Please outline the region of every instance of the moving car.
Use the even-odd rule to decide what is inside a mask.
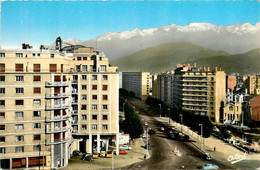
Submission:
[[[218,169],[220,168],[216,165],[212,164],[207,164],[203,166],[202,169]]]
[[[202,158],[208,160],[212,160],[213,159],[211,155],[208,153],[206,153],[202,155]]]
[[[122,146],[119,147],[125,150],[131,150],[132,148],[128,145],[124,145]]]

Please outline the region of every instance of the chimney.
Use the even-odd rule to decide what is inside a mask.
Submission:
[[[204,73],[206,71],[206,67],[204,65],[203,69]]]
[[[195,62],[194,64],[194,68],[197,68],[197,64]]]
[[[24,42],[22,45],[22,49],[26,49],[26,46]]]
[[[203,68],[199,67],[199,71],[202,71],[202,69]]]
[[[222,71],[221,68],[222,67],[219,67],[219,71]]]
[[[209,72],[210,71],[210,67],[208,67],[207,71]]]
[[[190,66],[189,62],[187,65],[188,69]]]
[[[217,69],[219,68],[215,67],[215,72],[219,70]]]
[[[44,45],[40,45],[40,50],[41,50],[45,49]]]

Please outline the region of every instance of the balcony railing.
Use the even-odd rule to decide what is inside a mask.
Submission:
[[[78,90],[77,89],[73,89],[72,92],[72,94],[77,94]]]
[[[78,129],[74,129],[73,128],[72,133],[78,133]]]
[[[69,142],[73,140],[72,138],[65,138],[65,139],[51,140],[46,140],[46,145],[49,145],[56,144]]]
[[[58,105],[46,106],[45,109],[48,110],[55,110],[66,109],[70,107],[70,105],[66,104],[62,104],[64,105]]]
[[[78,115],[78,110],[74,110],[70,113],[73,115]]]
[[[66,98],[70,96],[68,93],[61,93],[59,94],[47,94],[46,93],[45,98],[49,99],[48,98],[52,99],[50,98]]]
[[[50,117],[46,117],[45,120],[47,122],[60,121],[66,120],[71,116],[68,115],[64,115],[66,116],[58,116]]]
[[[54,128],[46,128],[46,133],[54,133],[65,132],[71,129],[68,127],[56,127]]]
[[[70,84],[70,82],[68,81],[64,82],[46,82],[45,85],[47,87],[60,86],[69,86]]]

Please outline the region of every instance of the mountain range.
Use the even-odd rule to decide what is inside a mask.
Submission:
[[[232,54],[246,53],[248,51],[255,48],[259,48],[260,40],[260,23],[258,23],[254,26],[248,23],[238,25],[222,26],[214,25],[207,23],[191,23],[190,25],[184,26],[175,25],[175,24],[168,26],[162,26],[158,28],[143,29],[143,30],[137,28],[130,31],[124,31],[119,33],[115,32],[108,32],[100,36],[95,39],[84,41],[77,40],[73,39],[69,39],[62,41],[66,44],[63,45],[76,44],[80,44],[88,46],[93,46],[98,50],[104,52],[109,59],[112,60],[125,56],[133,54],[139,51],[150,47],[154,47],[164,43],[171,42],[177,42],[181,41],[190,42],[209,49],[216,50],[222,50]]]
[[[231,54],[227,52],[223,51],[212,50],[204,47],[193,44],[189,42],[173,42],[169,43],[165,43],[158,46],[154,47],[147,48],[128,56],[122,57],[111,62],[110,61],[111,65],[118,66],[120,71],[144,71],[153,73],[157,73],[174,70],[177,64],[190,64],[197,63],[198,68],[203,66],[210,67],[212,70],[216,67],[220,67],[227,73],[232,73],[237,72],[241,74],[260,73],[260,61],[259,48],[250,51],[246,53],[240,54]]]

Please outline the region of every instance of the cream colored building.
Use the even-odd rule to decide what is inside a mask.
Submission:
[[[249,76],[245,76],[243,77],[244,85],[248,90],[248,93],[251,95],[260,95],[260,75],[247,75]]]
[[[150,73],[146,72],[123,72],[122,75],[122,88],[135,93],[135,96],[139,98],[143,101],[147,101],[146,100],[149,95],[150,89]]]
[[[119,102],[119,77],[117,67],[109,67],[109,61],[100,52],[94,51],[94,48],[78,45],[61,48],[57,45],[57,50],[48,50],[44,49],[38,50],[27,49],[15,50],[0,50],[0,162],[1,168],[11,169],[16,168],[29,168],[38,167],[46,169],[52,169],[66,166],[73,150],[78,150],[88,153],[106,151],[108,147],[110,139],[115,135],[118,139],[119,129],[118,100]],[[118,141],[117,139],[117,151],[118,153]]]
[[[225,104],[227,105],[224,108],[224,123],[227,124],[232,124],[241,123],[242,115],[242,107],[241,103],[238,102],[234,103],[230,102],[232,103]]]

